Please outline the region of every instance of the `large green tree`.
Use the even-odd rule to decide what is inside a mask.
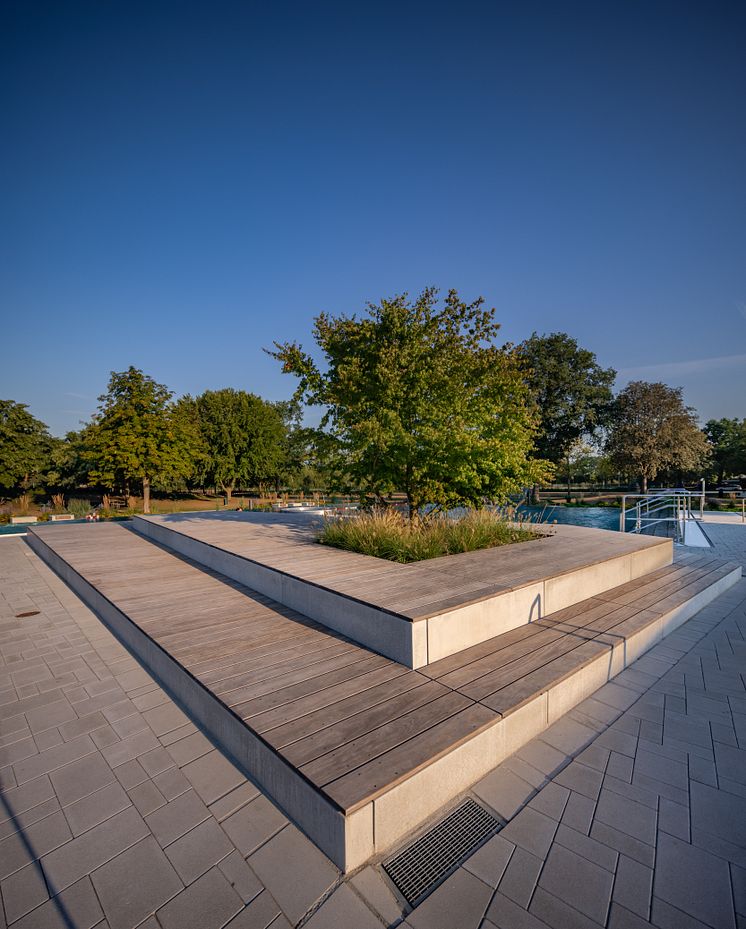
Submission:
[[[52,440],[46,469],[42,477],[43,486],[50,496],[54,507],[60,509],[64,507],[66,494],[88,483],[90,463],[85,457],[86,429],[79,432],[70,431],[63,439],[56,438]]]
[[[27,405],[10,400],[0,400],[0,492],[5,498],[20,496],[23,507],[28,506],[30,490],[40,483],[42,473],[47,463],[52,442],[46,425],[31,414],[28,410]]]
[[[575,339],[564,333],[557,332],[546,335],[534,334],[517,347],[526,370],[526,380],[540,417],[540,428],[536,439],[537,455],[558,464],[564,464],[569,475],[572,454],[580,440],[593,437],[608,423],[613,397],[612,389],[616,373],[614,369],[601,367],[592,351],[580,347]]]
[[[288,413],[284,406],[268,402],[253,394],[230,388],[205,392],[194,400],[185,397],[184,403],[192,403],[201,439],[198,472],[204,482],[220,486],[229,500],[237,484],[255,485],[264,481],[275,480],[281,470],[286,452],[286,421]]]
[[[722,418],[718,420],[710,420],[705,424],[704,431],[711,447],[712,455],[712,462],[718,483],[722,483],[727,476],[746,474],[746,420]]]
[[[482,298],[467,304],[452,289],[441,303],[436,290],[429,288],[411,302],[406,294],[369,305],[363,316],[317,316],[313,335],[326,360],[323,371],[298,343],[277,343],[272,355],[282,363],[283,370],[299,378],[296,400],[324,407],[320,440],[330,450],[339,490],[342,482],[378,500],[395,491],[405,493],[413,519],[428,506],[480,505],[486,500],[503,501],[508,494],[548,476],[547,464],[532,458],[535,422],[517,353],[509,346],[497,347],[494,343],[499,328],[492,309],[484,308]]]
[[[665,384],[633,381],[617,395],[613,410],[607,450],[612,465],[621,471],[640,480],[643,493],[647,492],[648,485],[660,472],[673,470],[692,471],[705,465],[709,456],[708,444],[704,434],[697,426],[695,411],[683,403],[682,390]]]
[[[192,470],[192,448],[182,420],[176,414],[169,390],[134,366],[123,372],[112,372],[107,392],[99,398],[99,410],[86,432],[85,456],[91,464],[90,478],[106,487],[121,490],[130,498],[136,488],[142,490],[144,512],[150,512],[150,491],[154,482],[167,486],[185,478]]]

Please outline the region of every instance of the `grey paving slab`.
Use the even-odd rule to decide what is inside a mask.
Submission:
[[[96,825],[105,821],[115,814],[124,810],[131,805],[131,800],[119,783],[115,781],[95,792],[65,807],[64,812],[73,835],[79,835]]]
[[[71,763],[51,772],[49,776],[58,797],[63,805],[70,804],[117,780],[113,772],[100,754],[96,753],[90,756]]]
[[[71,886],[32,911],[13,924],[12,929],[70,929],[71,925],[78,929],[89,929],[101,925],[104,915],[90,879],[86,876]]]
[[[244,775],[239,771],[217,750],[214,750],[183,766],[182,771],[206,804],[211,804],[245,781]]]
[[[612,899],[621,906],[643,919],[649,919],[652,893],[653,869],[645,867],[635,860],[621,855],[617,867]]]
[[[728,863],[724,860],[666,834],[662,833],[659,839],[655,868],[654,891],[655,896],[697,919],[705,921],[716,929],[734,929],[735,921]]]
[[[618,852],[585,834],[574,829],[563,823],[558,828],[555,838],[555,843],[568,849],[614,874],[619,856]]]
[[[209,818],[210,814],[206,806],[193,790],[189,790],[145,817],[148,827],[164,847],[188,832],[201,822]]]
[[[244,904],[219,868],[213,868],[159,910],[156,915],[163,929],[220,929],[243,908]]]
[[[237,847],[245,856],[249,856],[258,848],[285,827],[288,822],[286,818],[264,795],[259,795],[223,821],[222,827]]]
[[[529,908],[530,912],[541,919],[553,929],[598,929],[601,924],[570,906],[562,900],[541,887],[537,887]]]
[[[539,880],[539,886],[564,902],[602,925],[606,922],[614,878],[612,873],[565,847],[555,843],[549,852]]]
[[[492,896],[492,888],[464,869],[459,869],[407,918],[413,929],[452,929],[457,926],[461,929],[478,929]]]
[[[595,813],[595,819],[650,845],[655,845],[657,821],[657,815],[656,811],[627,797],[623,797],[613,791],[602,789],[597,802]]]
[[[544,863],[543,859],[531,854],[523,848],[517,847],[510,859],[498,886],[500,892],[521,906],[527,907],[531,899],[540,873]]]
[[[167,902],[183,889],[183,884],[155,840],[150,836],[139,842],[93,872],[92,881],[111,929],[131,929]]]
[[[285,920],[277,903],[268,891],[264,890],[232,919],[226,925],[225,929],[266,929],[271,926],[275,929],[285,929],[291,925]]]
[[[360,929],[381,929],[382,923],[363,902],[359,896],[346,884],[341,884],[304,925],[310,929],[327,929],[334,926],[353,926]]]
[[[498,891],[493,897],[487,912],[484,924],[485,929],[522,929],[547,929],[547,924]]]
[[[368,865],[352,878],[350,882],[372,910],[377,913],[384,924],[389,925],[400,920],[406,909],[406,905],[401,902],[378,868]],[[483,876],[479,874],[475,868],[466,868],[483,880]],[[473,855],[468,861],[472,862],[478,855]],[[475,865],[478,870],[479,863]]]
[[[501,767],[489,774],[474,786],[473,792],[502,817],[509,820],[518,810],[524,806],[535,791],[534,787],[514,773]]]
[[[166,848],[166,854],[184,883],[189,884],[234,851],[234,847],[225,833],[213,818],[209,818]]]
[[[0,882],[0,892],[4,906],[6,920],[11,923],[25,915],[48,899],[49,895],[41,868],[35,863],[31,863],[22,868]]]
[[[247,904],[263,891],[263,886],[254,873],[249,867],[243,857],[237,850],[233,849],[228,855],[219,860],[218,866],[240,898]]]
[[[328,890],[338,880],[339,872],[322,853],[292,825],[288,825],[248,858],[249,865],[279,904],[292,923],[297,922]],[[293,880],[288,880],[288,874],[293,875]]]
[[[501,832],[501,837],[505,840],[524,849],[539,858],[545,858],[553,840],[558,824],[556,820],[528,806],[521,810]]]
[[[515,850],[515,845],[504,838],[503,834],[498,834],[485,843],[479,850],[469,857],[463,867],[490,886],[496,888],[502,879],[511,857]]]

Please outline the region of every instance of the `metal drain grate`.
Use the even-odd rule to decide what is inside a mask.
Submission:
[[[501,829],[502,823],[472,799],[467,799],[457,807],[441,822],[383,865],[384,869],[410,905],[414,905],[440,882],[491,835]]]

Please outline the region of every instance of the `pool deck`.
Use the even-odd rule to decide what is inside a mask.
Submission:
[[[740,577],[740,567],[709,556],[684,555],[676,562],[415,671],[407,668],[250,589],[166,551],[124,526],[102,524],[37,530],[29,536],[31,546],[94,608],[143,662],[342,870],[351,870],[390,847],[506,757],[619,672],[664,635]]]
[[[535,540],[404,565],[317,544],[311,520],[291,515],[234,513],[136,517],[131,524],[141,534],[308,616],[409,667],[418,668],[672,563],[673,547],[670,540],[571,526],[538,527],[537,531],[546,534]]]
[[[3,698],[0,787],[3,803],[0,925],[21,929],[68,925],[123,929],[203,929],[308,926],[312,929],[371,929],[397,925],[421,929],[568,928],[632,929],[742,925],[746,914],[744,883],[746,743],[742,724],[746,698],[746,579],[721,596],[611,683],[586,700],[475,785],[473,795],[510,823],[411,914],[378,868],[370,866],[346,880],[191,723],[76,595],[18,539],[0,547],[0,660]],[[746,563],[746,530],[718,525],[714,553]],[[18,613],[33,610],[39,615],[16,619]],[[136,881],[137,894],[124,893]]]

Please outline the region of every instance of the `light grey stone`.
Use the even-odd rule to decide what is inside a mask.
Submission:
[[[539,879],[539,886],[575,909],[601,924],[605,924],[611,897],[613,874],[562,846],[555,844],[550,851]]]
[[[408,923],[415,929],[452,929],[457,926],[461,929],[478,929],[492,896],[492,888],[464,869],[459,869],[408,916]]]

